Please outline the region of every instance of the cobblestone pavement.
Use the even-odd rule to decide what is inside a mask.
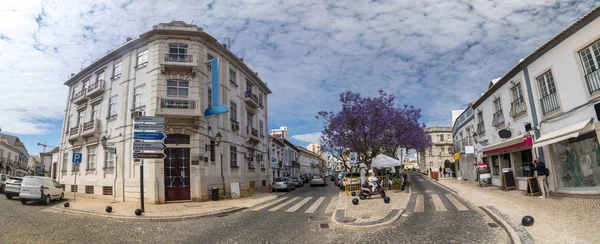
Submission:
[[[592,199],[563,197],[551,194],[550,198],[542,199],[525,195],[524,191],[516,190],[504,191],[497,187],[493,186],[482,188],[473,182],[440,179],[439,183],[456,191],[459,195],[479,206],[493,206],[510,219],[506,220],[521,226],[522,216],[529,215],[535,218],[534,226],[524,227],[538,243],[600,243],[600,232],[598,228],[600,224],[600,199]]]
[[[440,198],[447,211],[434,211],[433,201],[424,200],[424,212],[415,213],[414,208],[418,195],[427,191],[447,194],[444,189],[428,181],[413,180],[413,192],[406,215],[392,226],[368,231],[322,228],[321,224],[329,224],[329,216],[325,214],[330,203],[337,194],[337,188],[331,184],[325,187],[301,187],[284,197],[300,197],[275,211],[269,211],[269,207],[257,210],[250,209],[222,216],[174,222],[153,222],[149,223],[117,221],[110,219],[59,213],[47,211],[48,206],[31,204],[24,206],[17,200],[0,199],[0,239],[0,243],[316,243],[450,243],[506,243],[508,239],[500,228],[490,228],[485,224],[491,221],[474,207],[457,197],[456,198],[470,210],[459,212],[447,198]],[[313,213],[306,213],[321,197],[325,197]],[[273,208],[279,203],[272,203]],[[305,204],[299,205],[303,200]],[[312,197],[309,201],[306,197]]]

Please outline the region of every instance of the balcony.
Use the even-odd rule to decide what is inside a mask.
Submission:
[[[192,72],[194,76],[197,70],[197,66],[193,61],[193,57],[192,55],[180,54],[165,54],[164,60],[161,64],[161,70],[163,73],[167,71],[165,70],[169,68],[180,69],[190,69]]]
[[[485,127],[483,121],[482,121],[480,122],[479,122],[476,129],[476,133],[479,135],[481,135],[485,134]]]
[[[495,114],[494,112],[492,124],[495,128],[496,127],[503,125],[505,121],[504,118],[502,110],[498,110]]]
[[[80,105],[86,102],[87,100],[85,94],[86,96],[86,91],[84,90],[77,92],[73,94],[71,101],[77,105]]]
[[[103,80],[98,80],[94,83],[90,84],[88,88],[87,87],[87,92],[86,96],[89,98],[93,98],[102,94],[103,92],[104,94],[105,86],[105,81]]]
[[[590,94],[591,94],[599,90],[600,90],[600,69],[599,69],[585,75],[585,77]]]
[[[74,127],[73,127],[69,129],[68,140],[74,140],[78,139],[79,136],[81,131],[81,127],[79,125]]]
[[[527,111],[527,108],[523,98],[521,97],[511,103],[511,105],[510,116],[514,118],[523,114]]]
[[[551,94],[550,94],[540,99],[540,102],[542,106],[542,110],[544,115],[557,109],[561,107],[560,106],[557,99],[557,95],[556,92]]]
[[[100,122],[98,119],[94,119],[94,120],[84,123],[83,128],[81,132],[82,137],[98,136],[100,131]]]
[[[200,103],[196,100],[191,99],[171,98],[160,98],[160,97],[156,99],[158,105],[155,113],[157,116],[164,115],[172,117],[179,117],[183,118],[188,117],[200,117],[203,113],[198,105]]]
[[[258,130],[249,126],[246,127],[247,143],[253,144],[255,145],[259,143],[260,141],[258,137]]]
[[[259,108],[258,97],[250,91],[246,91],[245,94],[245,100],[246,104],[253,108]]]

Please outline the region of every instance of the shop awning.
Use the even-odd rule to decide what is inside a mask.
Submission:
[[[540,147],[551,144],[571,138],[579,137],[579,133],[585,129],[587,125],[591,125],[592,119],[586,119],[586,120],[563,128],[555,131],[550,132],[540,136],[535,142],[534,147]]]
[[[483,148],[483,154],[486,155],[503,152],[506,151],[523,147],[528,147],[532,146],[533,142],[531,137],[527,136],[523,137],[520,136],[506,141],[487,146]]]

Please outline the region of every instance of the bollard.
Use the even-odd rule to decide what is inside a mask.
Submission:
[[[112,207],[111,206],[107,206],[105,209],[105,210],[107,213],[111,213],[112,211]]]

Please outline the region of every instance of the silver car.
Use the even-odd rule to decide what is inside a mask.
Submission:
[[[283,190],[290,191],[293,189],[295,189],[295,184],[290,178],[286,177],[277,177],[279,178],[275,178],[275,180],[273,184],[273,192],[278,192],[276,191]]]
[[[11,199],[14,197],[18,197],[22,180],[22,178],[20,177],[15,177],[9,176],[5,183],[5,186],[4,193],[7,199]]]
[[[310,186],[313,187],[315,185],[321,185],[326,186],[327,184],[324,176],[322,175],[314,175],[310,181]]]

